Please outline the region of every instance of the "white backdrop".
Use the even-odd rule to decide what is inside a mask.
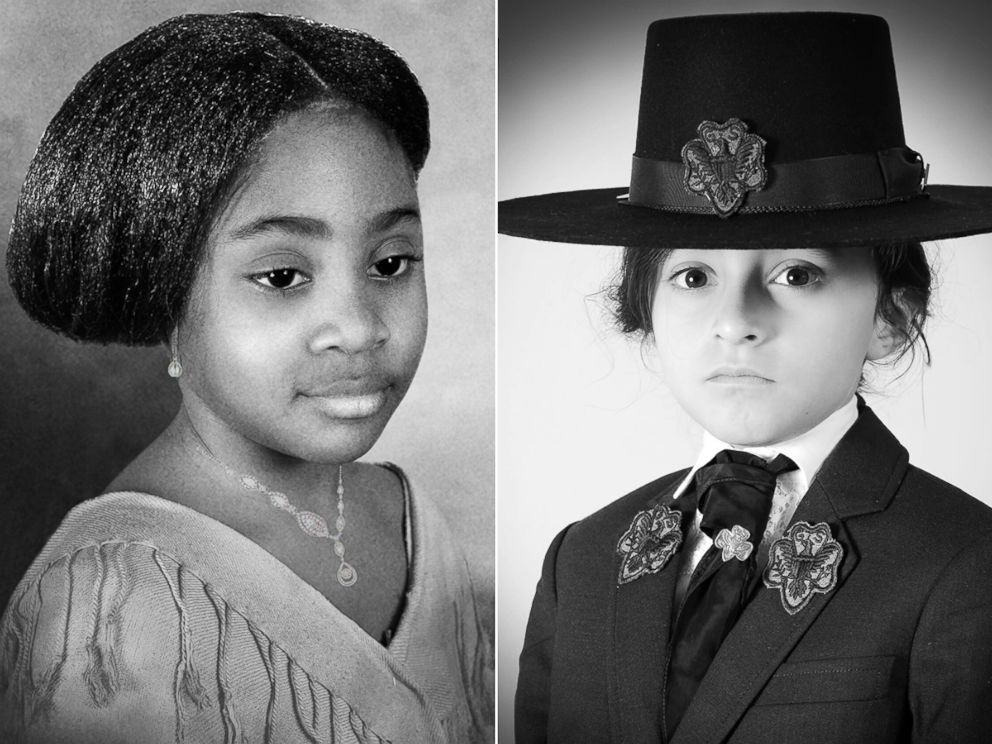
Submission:
[[[699,432],[642,362],[638,347],[611,329],[597,295],[615,270],[618,249],[544,243],[500,236],[497,253],[497,359],[497,510],[500,742],[512,742],[512,699],[525,623],[545,549],[557,531],[647,481],[693,462]],[[626,185],[633,148],[644,39],[648,24],[657,18],[698,13],[764,10],[835,9],[882,14],[890,23],[902,99],[907,143],[931,162],[930,183],[992,184],[992,144],[986,133],[992,110],[988,81],[992,66],[992,47],[986,39],[992,16],[988,6],[951,1],[910,9],[907,3],[871,1],[859,2],[597,2],[578,7],[553,0],[535,7],[518,0],[499,2],[499,195],[501,199],[553,191]],[[867,401],[907,447],[915,464],[991,503],[992,495],[982,470],[988,456],[987,420],[992,413],[992,392],[987,382],[992,361],[992,335],[988,327],[992,305],[992,237],[985,236],[945,242],[933,249],[939,272],[936,311],[927,335],[933,354],[933,366],[886,385]]]

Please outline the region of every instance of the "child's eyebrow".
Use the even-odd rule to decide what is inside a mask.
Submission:
[[[790,258],[800,259],[804,258],[814,262],[823,263],[831,263],[837,261],[837,256],[836,249],[828,248],[784,248],[780,249],[766,249],[776,256],[786,260]]]
[[[302,215],[274,215],[262,217],[232,231],[230,236],[234,240],[245,240],[274,232],[307,239],[328,240],[333,236],[333,228],[323,220]],[[420,212],[415,206],[403,206],[380,213],[365,221],[365,231],[370,234],[383,232],[405,221],[420,223]]]
[[[823,260],[832,260],[836,258],[836,252],[834,249],[826,248],[809,248],[805,249],[802,249],[813,255],[813,257]]]

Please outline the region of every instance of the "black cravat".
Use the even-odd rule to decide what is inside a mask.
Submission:
[[[694,570],[684,599],[673,620],[670,663],[666,680],[665,726],[670,739],[718,649],[740,615],[754,584],[755,552],[761,540],[769,517],[777,476],[798,467],[788,458],[781,455],[767,463],[759,457],[743,452],[723,450],[712,461],[696,472],[693,483],[702,517],[701,530],[715,541]]]

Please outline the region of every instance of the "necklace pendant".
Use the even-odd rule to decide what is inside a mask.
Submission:
[[[342,561],[337,571],[337,579],[340,584],[345,587],[353,586],[357,580],[357,574],[354,568],[348,563],[342,560]]]
[[[301,529],[306,533],[313,536],[321,538],[328,538],[330,535],[326,521],[319,515],[309,511],[299,511],[296,515],[297,522]]]
[[[291,514],[300,528],[305,534],[318,538],[327,539],[333,542],[335,555],[341,561],[336,573],[337,580],[342,587],[352,587],[357,581],[357,573],[352,565],[344,560],[345,547],[341,539],[345,528],[343,467],[338,465],[337,489],[337,516],[335,521],[336,533],[332,534],[324,517],[314,512],[297,508],[284,493],[270,489],[253,475],[239,473],[216,457],[197,434],[200,443],[194,445],[197,452],[216,463],[238,481],[239,485],[246,490],[261,493],[267,496],[271,505],[275,508]]]

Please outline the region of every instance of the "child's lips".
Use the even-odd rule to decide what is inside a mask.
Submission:
[[[732,365],[723,365],[711,371],[707,376],[705,381],[727,385],[765,385],[773,383],[773,379],[758,371],[748,367]]]

